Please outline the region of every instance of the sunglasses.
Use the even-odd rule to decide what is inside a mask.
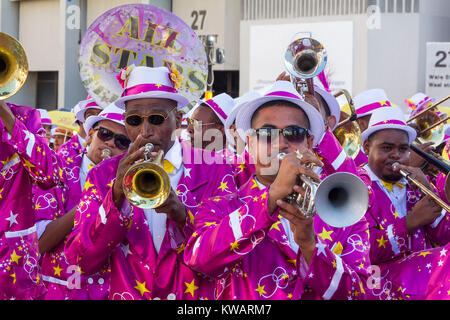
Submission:
[[[202,121],[195,119],[191,118],[187,118],[186,120],[188,125],[192,125],[195,128],[201,128],[202,126],[211,125],[217,125],[220,124],[215,122],[207,123],[202,123]]]
[[[94,130],[97,130],[97,137],[104,142],[108,141],[114,138],[114,142],[116,147],[121,150],[127,150],[131,142],[129,138],[123,135],[114,133],[110,130],[103,127],[99,127]]]
[[[289,142],[294,143],[302,143],[305,138],[309,136],[309,132],[308,129],[298,126],[289,126],[283,129],[269,128],[264,127],[257,129],[252,129],[252,133],[258,137],[258,139],[264,138],[266,142],[270,144],[272,142],[272,138],[278,138],[281,133],[285,139]]]
[[[162,114],[160,113],[156,113],[145,116],[137,115],[139,114],[131,114],[126,116],[125,118],[125,122],[129,125],[134,127],[139,126],[147,119],[150,124],[155,125],[161,125],[168,118],[170,113],[178,107],[175,107],[169,111],[167,115]]]

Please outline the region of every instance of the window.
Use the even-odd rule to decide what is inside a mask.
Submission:
[[[58,102],[58,72],[54,71],[48,72],[37,72],[37,76],[36,107],[39,108],[56,107]]]

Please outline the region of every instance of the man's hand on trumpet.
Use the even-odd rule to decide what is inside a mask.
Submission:
[[[289,220],[291,229],[293,231],[295,240],[299,247],[308,264],[310,263],[314,252],[316,240],[313,219],[305,217],[305,213],[297,206],[286,202],[284,198],[294,192],[305,196],[305,189],[297,184],[299,175],[304,175],[316,181],[321,179],[312,169],[309,165],[312,163],[322,168],[323,164],[308,148],[299,148],[300,158],[296,152],[288,153],[282,161],[276,178],[269,189],[269,212],[273,213],[278,206],[280,209],[279,214]]]

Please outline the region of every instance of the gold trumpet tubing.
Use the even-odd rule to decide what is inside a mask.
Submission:
[[[400,168],[399,172],[402,176],[415,185],[425,194],[429,196],[439,205],[448,212],[450,212],[450,206],[448,205],[442,200],[432,191],[430,190],[424,185],[416,179],[412,178],[410,175],[410,173]],[[395,168],[397,163],[394,163],[393,166]]]
[[[437,122],[425,129],[419,132],[418,135],[421,135],[430,130],[431,130],[445,122],[447,122],[450,118],[450,116],[445,117],[447,118],[441,119],[441,120]]]
[[[448,96],[444,98],[436,103],[430,106],[423,110],[419,113],[412,117],[407,120],[407,124],[408,123],[415,120],[415,119],[419,117],[428,111],[433,109],[434,108],[438,106],[449,99],[450,99],[450,95],[448,95]]]
[[[354,105],[353,100],[349,92],[345,89],[341,89],[341,90],[332,95],[336,98],[337,98],[342,95],[344,95],[349,105],[350,110],[351,112],[350,117],[340,122],[336,127],[337,128],[338,128],[348,123],[348,122],[356,120],[356,110]]]

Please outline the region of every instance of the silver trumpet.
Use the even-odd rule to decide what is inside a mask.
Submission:
[[[298,207],[307,218],[312,218],[317,214],[324,222],[333,227],[341,228],[350,226],[358,222],[365,214],[368,208],[369,198],[367,187],[359,177],[353,174],[346,172],[337,172],[327,177],[321,181],[317,181],[303,174],[298,177],[300,186],[305,190],[305,195],[294,192],[285,198],[286,201]],[[277,157],[281,160],[285,157],[286,153],[280,153]],[[312,164],[308,164],[308,168],[312,168]]]
[[[102,150],[102,155],[101,153],[102,160],[105,160],[111,158],[112,154],[112,151],[110,149],[106,148]]]

